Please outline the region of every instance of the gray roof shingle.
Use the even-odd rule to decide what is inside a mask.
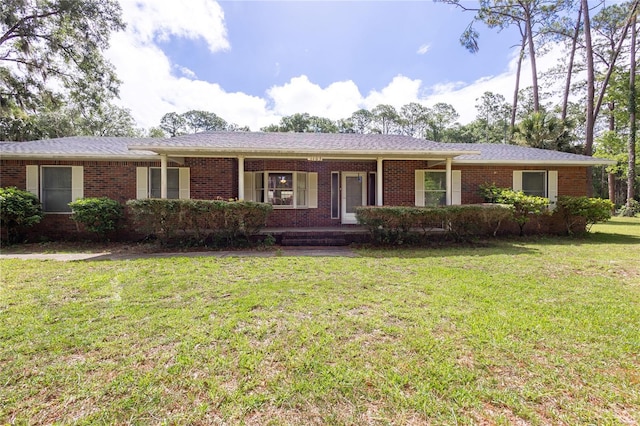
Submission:
[[[193,153],[224,155],[234,155],[254,153],[319,155],[337,154],[370,155],[391,155],[413,157],[432,154],[455,156],[453,164],[476,163],[494,164],[523,163],[582,164],[586,165],[611,164],[609,160],[561,152],[510,145],[490,144],[439,143],[400,135],[301,133],[225,132],[213,132],[180,136],[172,138],[69,137],[28,142],[0,142],[0,158],[73,158],[110,159],[156,159],[159,151],[177,155],[186,155]]]

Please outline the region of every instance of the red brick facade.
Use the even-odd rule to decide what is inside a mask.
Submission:
[[[271,227],[316,227],[341,225],[340,219],[331,218],[331,172],[376,172],[376,160],[348,161],[327,160],[317,161],[274,159],[263,160],[247,159],[245,163],[245,171],[281,171],[318,172],[318,208],[300,209],[274,209],[267,225]],[[14,186],[26,190],[26,165],[57,165],[84,166],[84,197],[109,197],[123,203],[136,197],[136,167],[160,167],[159,163],[127,161],[45,161],[1,160],[0,165],[0,187]],[[586,195],[588,167],[463,166],[454,164],[453,169],[462,171],[462,204],[483,202],[478,193],[479,184],[493,183],[501,187],[512,187],[514,170],[558,170],[558,195]],[[181,167],[190,167],[190,197],[196,199],[236,198],[238,194],[238,160],[231,158],[186,158]],[[383,200],[385,205],[414,205],[415,193],[415,170],[427,169],[427,161],[384,160],[383,165]],[[67,214],[50,214],[36,229],[41,235],[59,236],[75,232],[76,227]],[[171,162],[170,167],[177,166]]]

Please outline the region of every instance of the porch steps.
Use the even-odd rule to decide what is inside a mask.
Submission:
[[[279,228],[263,229],[261,234],[274,236],[277,244],[283,246],[345,246],[354,243],[363,243],[368,241],[370,236],[365,229],[357,227],[328,227],[324,228]]]
[[[282,239],[280,243],[283,246],[344,246],[349,244],[349,243],[343,234],[334,234],[316,233],[312,234],[300,233],[286,233],[282,235]]]

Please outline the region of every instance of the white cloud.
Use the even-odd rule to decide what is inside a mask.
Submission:
[[[332,119],[346,118],[360,108],[372,109],[379,104],[390,104],[397,108],[411,102],[418,102],[429,107],[439,101],[452,104],[460,114],[460,122],[465,123],[475,119],[475,100],[486,91],[501,93],[508,101],[512,97],[515,69],[515,57],[500,75],[483,77],[473,82],[445,82],[426,88],[421,80],[398,75],[384,87],[374,90],[363,96],[355,82],[350,80],[335,82],[323,87],[311,81],[304,75],[294,77],[284,84],[269,88],[263,97],[253,96],[240,92],[227,92],[219,84],[198,79],[194,72],[180,64],[173,63],[156,43],[174,37],[205,41],[210,51],[214,52],[231,48],[227,39],[223,12],[218,4],[209,0],[191,0],[187,3],[173,0],[122,0],[124,18],[128,23],[127,31],[113,35],[112,46],[107,53],[123,83],[120,92],[120,104],[130,109],[139,126],[146,128],[158,125],[163,114],[174,111],[180,113],[193,109],[212,111],[230,122],[257,130],[269,124],[278,123],[282,116],[305,112]],[[539,61],[539,70],[549,69],[563,53],[557,49]],[[529,65],[524,63],[520,87],[526,87],[531,83]],[[429,45],[424,44],[418,51],[428,52]],[[280,65],[275,63],[275,73],[279,73]]]
[[[425,54],[430,50],[431,46],[431,45],[427,43],[428,44],[424,44],[419,47],[416,53],[420,55],[424,55]]]
[[[273,113],[279,116],[283,116],[306,112],[310,114],[332,119],[336,119],[348,117],[359,108],[362,97],[355,83],[351,81],[336,82],[323,89],[318,85],[310,82],[307,76],[303,75],[293,78],[282,86],[274,86],[268,90],[267,94],[273,101]]]
[[[210,51],[214,52],[230,48],[227,37],[223,10],[217,2],[208,0],[190,0],[186,1],[166,0],[120,0],[127,26],[127,33],[142,44],[149,44],[155,40],[166,41],[172,36],[190,39],[203,39],[207,44]]]

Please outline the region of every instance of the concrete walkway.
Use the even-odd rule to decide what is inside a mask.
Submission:
[[[285,247],[262,251],[258,250],[214,251],[179,252],[145,253],[112,253],[108,252],[96,253],[22,253],[0,254],[0,259],[44,260],[65,261],[87,261],[110,260],[129,260],[151,258],[194,257],[213,257],[217,258],[238,257],[279,257],[283,256],[290,257],[358,257],[354,250],[348,247]]]

